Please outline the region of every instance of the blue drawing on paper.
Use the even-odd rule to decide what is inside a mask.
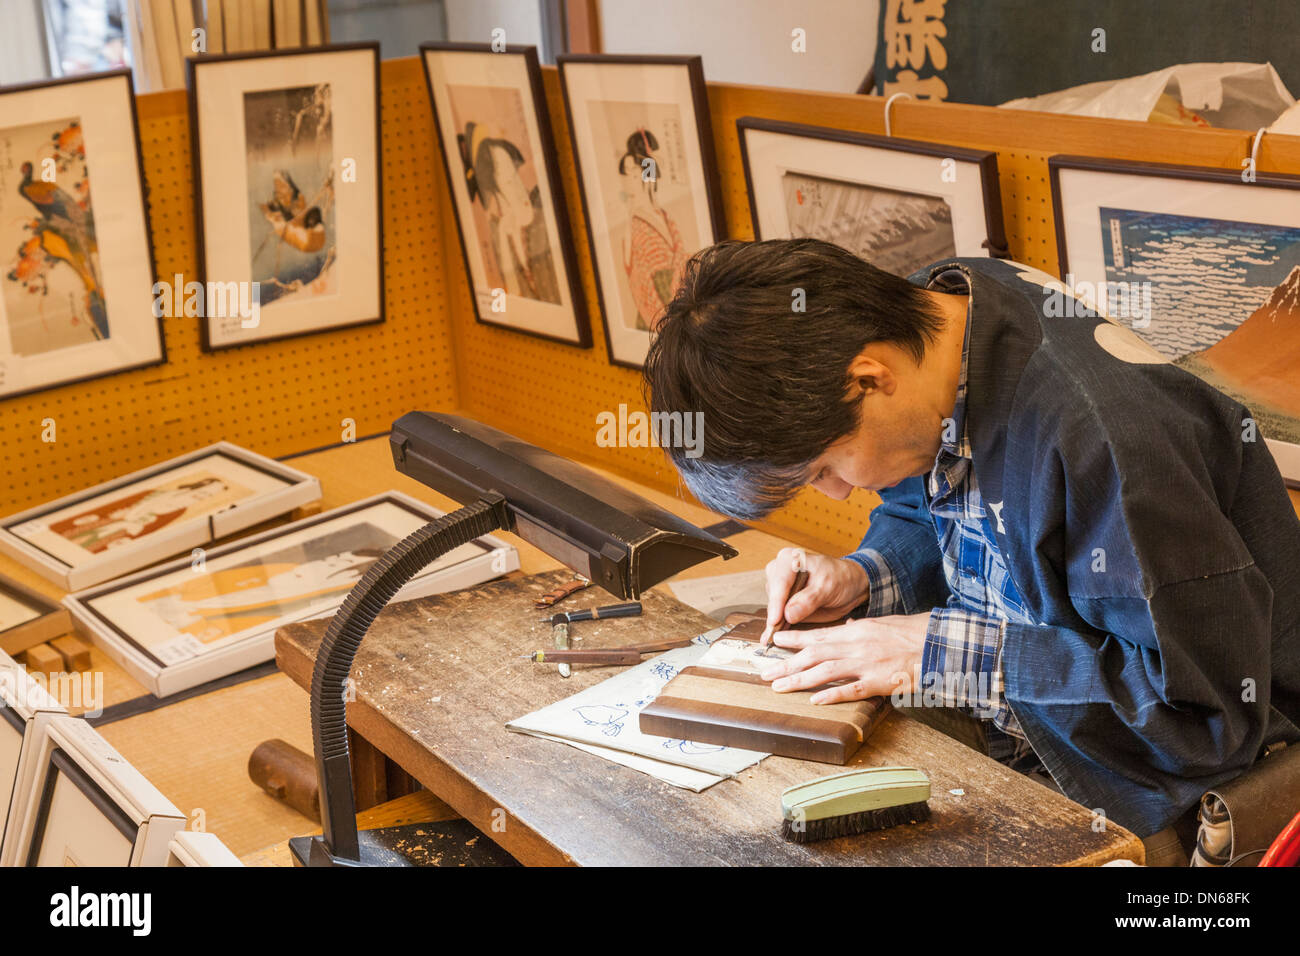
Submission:
[[[660,660],[655,662],[651,669],[651,673],[665,682],[672,679],[678,673],[678,668],[671,664],[665,661]]]
[[[573,708],[578,717],[588,726],[599,727],[604,735],[612,737],[619,735],[623,728],[622,722],[629,712],[626,707],[603,705],[586,705]]]
[[[662,745],[664,749],[678,749],[682,754],[691,755],[718,752],[728,748],[717,745],[712,745],[680,739],[667,739]]]

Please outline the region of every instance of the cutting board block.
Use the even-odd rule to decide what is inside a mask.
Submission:
[[[891,708],[886,698],[878,697],[862,701],[822,705],[809,703],[813,691],[778,693],[756,675],[709,667],[684,667],[641,712],[639,726],[642,733],[771,753],[788,757],[842,765],[849,760]]]

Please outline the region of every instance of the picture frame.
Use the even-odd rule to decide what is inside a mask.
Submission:
[[[7,866],[122,866],[141,867],[165,865],[169,843],[187,822],[184,814],[84,720],[64,714],[37,713],[31,728],[32,743],[24,752],[16,786],[28,795],[21,819],[12,819],[0,864]]]
[[[87,635],[132,676],[160,698],[270,660],[274,655],[274,632],[284,624],[333,614],[363,574],[395,543],[443,513],[399,492],[387,492],[209,550],[199,571],[187,556],[68,596],[63,603]],[[453,550],[426,568],[398,593],[402,600],[479,584],[519,568],[517,549],[488,534]]]
[[[745,117],[736,120],[755,239],[807,236],[833,242],[886,271],[906,277],[932,263],[949,257],[1007,256],[996,153],[808,125]]]
[[[37,713],[66,713],[65,709],[48,691],[45,686],[33,680],[22,666],[0,650],[0,860],[4,853],[4,839],[11,821],[22,821],[29,798],[27,790],[19,785],[24,756],[29,750],[35,737],[33,727]]]
[[[67,610],[35,590],[10,577],[0,574],[0,654],[17,654],[34,646],[67,634],[72,630],[72,622]]]
[[[209,545],[213,541],[292,511],[321,498],[319,479],[231,443],[220,442],[0,519],[0,551],[69,591],[89,587],[181,553]]]
[[[207,352],[384,322],[383,215],[379,43],[359,42],[308,48],[196,56],[186,59],[194,172],[198,279],[203,303],[172,291],[173,302],[184,304],[186,316],[200,310],[201,348]],[[245,210],[246,216],[230,216],[230,209]],[[231,309],[232,291],[239,301],[239,309]]]
[[[507,45],[498,53],[488,43],[425,43],[420,52],[476,319],[481,323],[585,349],[592,346],[590,323],[573,247],[573,238],[535,46]]]
[[[569,54],[557,57],[587,233],[609,360],[613,365],[641,369],[655,325],[672,296],[689,257],[726,236],[708,100],[701,56]]]
[[[1245,183],[1239,170],[1060,155],[1048,158],[1059,263],[1067,292],[1131,329],[1160,355],[1208,382],[1248,407],[1288,486],[1300,486],[1300,311],[1300,175],[1256,172],[1253,182]]]
[[[243,867],[244,865],[216,834],[207,831],[181,830],[175,834],[168,848],[167,867]]]
[[[163,364],[167,357],[162,321],[152,311],[156,269],[146,195],[135,94],[129,69],[0,87],[0,400]]]

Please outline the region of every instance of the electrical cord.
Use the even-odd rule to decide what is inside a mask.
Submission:
[[[1300,865],[1300,813],[1297,813],[1269,847],[1259,865],[1263,867],[1292,867]]]
[[[320,802],[323,842],[335,858],[360,861],[360,849],[356,823],[346,716],[346,684],[358,647],[376,617],[408,581],[442,555],[491,531],[510,527],[510,516],[502,496],[490,493],[478,501],[426,524],[394,545],[366,573],[354,587],[330,623],[316,656],[311,687],[311,717],[320,788]]]

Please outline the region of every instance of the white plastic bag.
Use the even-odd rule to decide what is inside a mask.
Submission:
[[[1153,119],[1201,125],[1199,119],[1209,126],[1253,130],[1270,124],[1297,103],[1270,64],[1228,63],[1195,63],[1174,66],[1146,74],[1113,81],[1102,81],[1001,104],[1003,108],[1035,110],[1105,118],[1145,121]],[[1160,101],[1167,95],[1183,112],[1176,118]]]

